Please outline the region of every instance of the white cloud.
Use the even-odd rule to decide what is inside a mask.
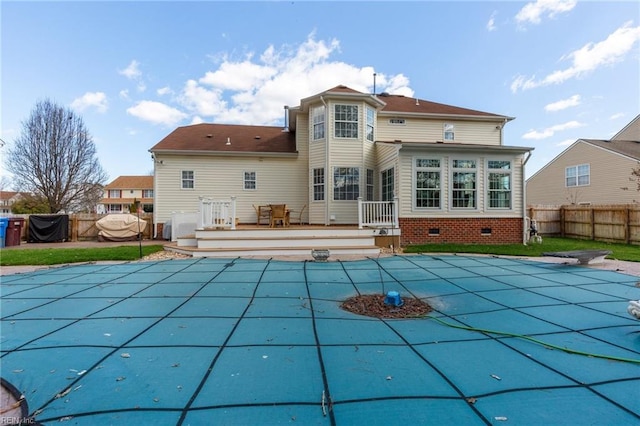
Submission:
[[[87,92],[82,96],[73,100],[71,107],[79,111],[83,111],[91,107],[95,107],[99,112],[103,113],[107,111],[108,107],[108,103],[107,98],[105,93],[101,92]]]
[[[520,23],[526,23],[539,24],[543,16],[547,15],[550,19],[561,13],[565,13],[570,11],[577,5],[577,0],[539,0],[526,4],[516,15],[516,21]]]
[[[491,15],[486,25],[487,30],[491,32],[496,30],[497,28],[495,24],[495,17],[497,13],[497,12],[494,11]]]
[[[640,41],[640,27],[632,27],[630,20],[602,41],[597,43],[588,43],[581,48],[561,58],[571,60],[571,65],[565,69],[555,71],[540,80],[536,80],[535,76],[528,78],[521,76],[516,77],[511,85],[512,92],[561,83],[567,80],[585,75],[603,66],[610,65],[623,60],[626,54],[630,52],[635,44]]]
[[[166,86],[158,89],[157,89],[156,93],[160,96],[171,94],[174,92],[167,86]]]
[[[295,106],[304,98],[342,84],[363,92],[373,91],[373,67],[358,67],[343,62],[331,61],[331,56],[339,52],[340,44],[337,40],[315,40],[312,32],[304,42],[296,46],[285,45],[278,48],[272,45],[259,54],[251,52],[235,61],[226,54],[216,54],[217,68],[206,72],[202,78],[187,80],[178,98],[181,106],[200,119],[224,123],[274,125],[283,121],[283,105]],[[377,73],[376,91],[413,96],[414,92],[409,86],[409,79],[402,74],[392,75]]]
[[[522,136],[523,139],[537,140],[546,139],[553,136],[557,132],[578,128],[584,126],[584,124],[577,121],[570,121],[565,123],[549,127],[540,131],[535,130],[531,130]]]
[[[140,101],[134,106],[127,109],[127,113],[137,118],[157,124],[162,124],[168,126],[174,126],[187,117],[187,115],[175,108],[159,102],[149,101]]]
[[[554,102],[545,106],[544,109],[550,112],[554,112],[562,110],[579,105],[581,100],[580,95],[574,95],[569,98]]]
[[[123,75],[129,79],[137,79],[141,77],[142,73],[139,68],[139,62],[135,60],[132,60],[130,64],[124,69],[122,70],[118,70],[119,74]]]
[[[616,120],[625,116],[625,114],[623,113],[616,113],[610,116],[610,120]]]
[[[124,89],[119,92],[119,97],[126,100],[130,99],[129,94],[129,93],[128,89]]]

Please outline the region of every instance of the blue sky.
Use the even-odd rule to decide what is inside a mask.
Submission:
[[[120,175],[147,175],[154,169],[148,150],[176,127],[201,122],[283,125],[284,105],[296,106],[302,99],[342,83],[362,92],[373,90],[373,72],[377,73],[376,90],[515,117],[505,128],[505,145],[535,147],[526,171],[529,177],[579,138],[610,138],[640,113],[640,3],[636,1],[608,1],[540,0],[528,2],[449,1],[391,2],[215,2],[211,1],[177,2],[53,2],[1,1],[1,108],[0,137],[8,147],[19,134],[35,103],[48,97],[81,115],[96,144],[100,160],[111,181]],[[3,166],[0,170],[4,183],[10,177]]]

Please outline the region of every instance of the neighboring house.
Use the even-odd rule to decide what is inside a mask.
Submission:
[[[526,183],[526,196],[528,205],[554,205],[577,204],[589,205],[598,204],[621,204],[640,203],[640,194],[637,190],[637,185],[632,176],[632,169],[640,167],[640,114],[610,140],[586,139],[579,139],[528,179]]]
[[[23,196],[23,193],[19,192],[5,191],[0,191],[0,214],[2,215],[13,214],[11,207],[15,202]]]
[[[143,212],[153,212],[154,206],[154,176],[120,176],[104,187],[104,194],[98,205],[98,213],[129,213],[131,205],[136,201],[140,202]]]
[[[301,100],[299,107],[286,108],[285,127],[212,124],[199,124],[179,127],[150,149],[154,161],[155,195],[154,224],[166,222],[174,211],[199,211],[199,197],[209,197],[217,200],[235,198],[239,223],[257,223],[253,205],[284,203],[296,210],[306,205],[303,221],[310,224],[329,225],[358,225],[358,199],[384,201],[397,200],[402,244],[437,242],[481,242],[492,243],[523,242],[525,204],[523,196],[524,166],[533,148],[503,145],[503,126],[514,118],[399,95],[362,93],[344,86],[337,87]]]

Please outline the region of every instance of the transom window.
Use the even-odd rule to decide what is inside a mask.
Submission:
[[[393,200],[395,188],[394,187],[394,167],[389,169],[385,170],[381,173],[382,186],[382,190],[381,197],[382,201],[389,201]]]
[[[374,140],[374,132],[375,114],[374,110],[371,108],[367,108],[366,111],[366,122],[367,126],[366,133],[366,139],[373,142]]]
[[[512,171],[511,161],[503,160],[489,160],[487,164],[488,172],[488,190],[489,208],[498,208],[507,209],[511,208],[512,190]]]
[[[257,187],[257,181],[256,172],[254,171],[245,171],[243,180],[244,184],[244,189],[247,190],[255,190]]]
[[[452,208],[456,209],[475,209],[477,206],[477,166],[475,160],[462,160],[454,159],[452,162],[452,191],[451,196]]]
[[[325,106],[320,106],[313,109],[312,113],[313,131],[313,140],[325,139]]]
[[[565,170],[565,179],[567,187],[586,186],[590,184],[590,165],[588,164],[576,165],[578,166],[568,167]]]
[[[181,174],[181,188],[184,189],[194,189],[195,185],[194,175],[194,171],[182,171]]]
[[[444,140],[447,141],[453,141],[454,139],[454,125],[450,123],[445,123],[444,126]]]
[[[313,187],[314,201],[323,201],[325,198],[325,179],[324,168],[313,169]]]
[[[358,138],[358,106],[354,105],[335,105],[335,138]]]
[[[355,167],[334,167],[334,200],[356,200],[359,196],[359,168]]]
[[[418,208],[432,208],[437,209],[441,208],[441,160],[432,158],[419,158],[415,160],[415,206]]]

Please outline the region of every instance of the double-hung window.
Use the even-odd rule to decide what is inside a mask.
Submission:
[[[502,209],[508,209],[512,207],[512,170],[511,161],[505,160],[490,160],[487,162],[488,176],[488,194],[489,208]]]
[[[245,171],[243,181],[245,191],[246,190],[255,190],[257,187],[257,181],[256,172],[254,171]]]
[[[145,198],[153,198],[153,190],[151,189],[144,189],[142,192],[142,197]]]
[[[578,166],[568,167],[565,170],[565,177],[566,187],[585,186],[590,185],[590,165],[588,164],[576,165]]]
[[[121,198],[121,190],[117,189],[113,190],[109,190],[109,198]]]
[[[355,167],[334,167],[334,177],[333,182],[334,186],[333,195],[333,200],[357,200],[360,195],[359,184],[359,168]]]
[[[312,112],[313,134],[313,140],[325,139],[325,106],[320,106],[313,108]]]
[[[452,179],[451,206],[455,209],[473,209],[477,208],[477,164],[476,160],[454,159],[452,162]]]
[[[444,140],[447,141],[453,141],[454,139],[454,125],[450,123],[445,123],[443,128]]]
[[[394,167],[389,169],[385,170],[381,173],[381,197],[382,201],[389,201],[393,200],[394,194]]]
[[[415,161],[415,208],[428,208],[437,209],[441,208],[441,160],[436,158],[417,158]]]
[[[367,108],[366,111],[366,139],[369,141],[373,142],[374,140],[375,118],[375,111],[371,108]]]
[[[182,171],[181,174],[181,188],[184,189],[194,189],[195,186],[194,171]]]
[[[358,138],[358,105],[334,105],[335,125],[335,138]]]
[[[314,201],[321,201],[325,200],[325,179],[324,168],[317,168],[313,170],[313,191]]]
[[[374,199],[374,170],[372,169],[367,169],[366,172],[366,200],[369,201],[373,201]]]

